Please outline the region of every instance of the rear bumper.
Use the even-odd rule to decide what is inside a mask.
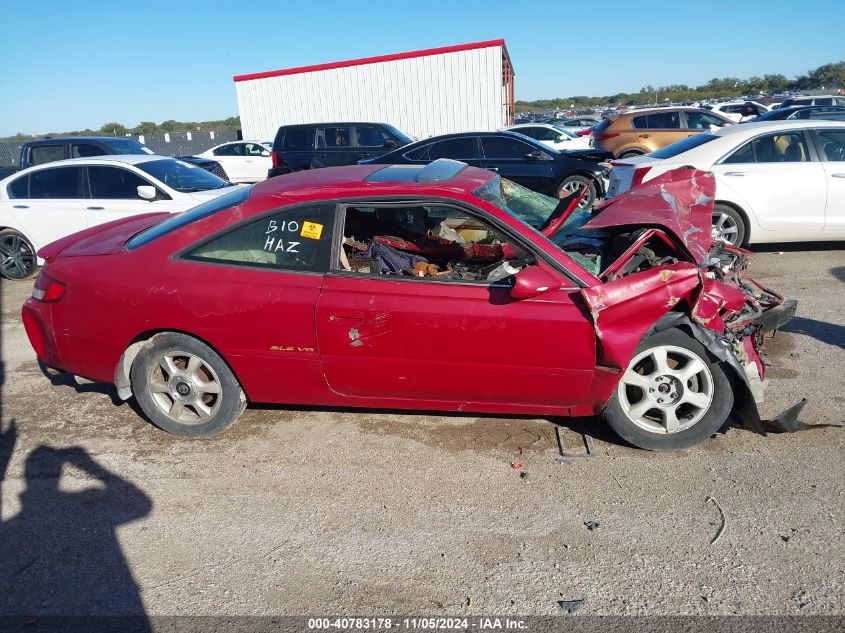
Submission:
[[[287,167],[272,167],[268,172],[267,179],[271,178],[289,173],[292,171]]]
[[[45,364],[52,368],[64,370],[65,364],[59,353],[55,338],[53,334],[51,306],[49,304],[36,301],[31,298],[25,301],[22,310],[22,320],[29,340],[38,358]]]
[[[795,316],[797,309],[797,300],[790,299],[785,301],[781,304],[764,312],[756,321],[761,333],[766,333],[775,331],[790,321]]]

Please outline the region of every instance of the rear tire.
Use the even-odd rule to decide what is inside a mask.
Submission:
[[[138,403],[145,414],[156,426],[173,434],[190,437],[204,437],[220,432],[232,424],[244,410],[246,402],[243,392],[233,373],[217,353],[201,341],[180,333],[165,333],[154,336],[139,352],[133,363],[130,374],[132,389]]]
[[[742,246],[747,240],[748,232],[745,220],[742,215],[734,208],[728,205],[721,203],[716,203],[713,208],[712,217],[713,226],[712,233],[713,240],[723,240],[735,246]]]
[[[0,276],[10,280],[24,280],[32,277],[38,272],[37,257],[34,248],[24,235],[13,229],[0,230]]]
[[[595,184],[591,179],[584,176],[573,175],[566,178],[562,181],[557,190],[557,197],[560,198],[568,195],[574,192],[580,192],[583,187],[587,186],[590,191],[578,206],[579,209],[590,209],[596,198],[596,188]]]
[[[730,382],[719,365],[713,362],[701,343],[677,329],[671,329],[646,337],[638,347],[629,366],[622,376],[604,413],[604,418],[619,436],[635,446],[649,450],[666,451],[683,449],[703,441],[718,431],[724,424],[733,407],[733,393]]]
[[[636,156],[640,156],[645,155],[645,152],[638,150],[626,150],[620,154],[618,158],[622,159]]]

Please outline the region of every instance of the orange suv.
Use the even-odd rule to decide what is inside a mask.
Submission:
[[[731,120],[715,113],[699,108],[663,108],[631,110],[613,117],[606,118],[593,129],[593,145],[612,152],[616,158],[622,158],[649,153],[694,134],[733,124]]]

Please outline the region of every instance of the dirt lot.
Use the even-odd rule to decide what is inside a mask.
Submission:
[[[35,613],[260,614],[559,614],[558,600],[585,600],[578,614],[840,614],[845,612],[845,428],[831,428],[764,438],[733,427],[697,447],[677,454],[653,454],[622,445],[595,420],[559,420],[569,449],[584,453],[578,429],[594,434],[596,457],[558,463],[553,420],[376,412],[318,411],[272,407],[252,408],[224,435],[199,442],[163,434],[136,414],[133,403],[117,403],[108,387],[47,378],[39,370],[20,323],[19,310],[30,284],[2,282],[2,357],[5,364],[0,451],[2,485],[0,583],[5,609]],[[772,416],[806,396],[805,422],[843,423],[845,406],[845,244],[803,249],[768,249],[753,260],[754,273],[800,303],[798,316],[768,347],[773,365],[765,415]]]

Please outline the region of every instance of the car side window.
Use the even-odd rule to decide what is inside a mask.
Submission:
[[[7,188],[7,193],[10,199],[24,199],[29,197],[29,175],[25,175],[19,178],[18,178],[10,183]]]
[[[230,156],[234,155],[234,150],[232,145],[223,145],[213,150],[213,156]]]
[[[704,112],[698,112],[689,111],[685,112],[686,124],[687,129],[704,130],[710,130],[711,126],[722,127],[725,125],[725,121],[720,118]]]
[[[631,121],[633,129],[648,129],[648,117],[644,115],[640,116],[632,117]]]
[[[328,268],[331,246],[332,227],[334,221],[335,205],[312,205],[281,210],[264,215],[260,218],[215,236],[192,249],[185,257],[189,259],[224,264],[308,272],[325,272]]]
[[[491,136],[489,137],[482,137],[482,146],[485,158],[496,159],[502,159],[525,158],[526,154],[536,150],[535,147],[516,139]]]
[[[34,171],[30,174],[29,193],[29,198],[38,199],[75,199],[80,198],[79,185],[79,177],[80,167],[61,167],[51,168]]]
[[[677,111],[670,111],[666,112],[658,112],[647,115],[648,121],[648,129],[680,129],[680,113]]]
[[[379,128],[374,126],[356,126],[357,145],[361,147],[384,147],[386,142],[391,138]]]
[[[42,145],[30,148],[29,155],[29,161],[30,165],[38,165],[65,159],[63,145]]]
[[[837,162],[845,161],[845,130],[823,130],[815,130],[818,137],[822,152],[823,160]]]
[[[152,186],[152,184],[137,174],[121,167],[107,166],[88,166],[87,171],[87,180],[89,197],[95,199],[126,199],[139,200],[137,186]]]
[[[316,146],[319,148],[345,148],[351,146],[351,132],[349,127],[320,127],[316,129]]]
[[[732,154],[722,161],[725,164],[736,164],[755,163],[752,145],[750,142],[745,144],[733,152]]]
[[[267,148],[260,144],[252,143],[245,143],[244,146],[246,156],[261,156],[261,153],[267,149]]]
[[[534,138],[541,141],[557,141],[558,136],[562,133],[546,128],[537,128],[536,133],[531,135]]]
[[[287,150],[299,150],[308,149],[310,146],[310,138],[309,133],[311,128],[301,126],[288,128],[285,132],[283,147]]]
[[[412,160],[429,161],[429,153],[431,148],[431,144],[428,144],[421,147],[415,149],[404,154],[405,158]]]
[[[460,137],[436,142],[429,146],[428,159],[433,160],[440,158],[448,158],[458,160],[475,160],[479,158],[477,146],[475,137]]]
[[[536,139],[538,139],[540,135],[540,128],[532,127],[528,128],[519,128],[512,130],[515,132]]]
[[[755,158],[757,163],[782,162],[806,162],[810,160],[808,148],[805,142],[803,133],[799,132],[771,134],[753,140],[751,144],[754,150]]]
[[[71,144],[71,158],[89,157],[93,156],[106,155],[109,153],[102,148],[91,144]]]
[[[465,210],[448,205],[402,204],[381,205],[363,202],[356,202],[346,208],[341,249],[333,267],[339,271],[377,278],[422,278],[436,282],[469,282],[492,283],[513,275],[533,259],[521,246],[508,241],[507,236],[485,221]]]

